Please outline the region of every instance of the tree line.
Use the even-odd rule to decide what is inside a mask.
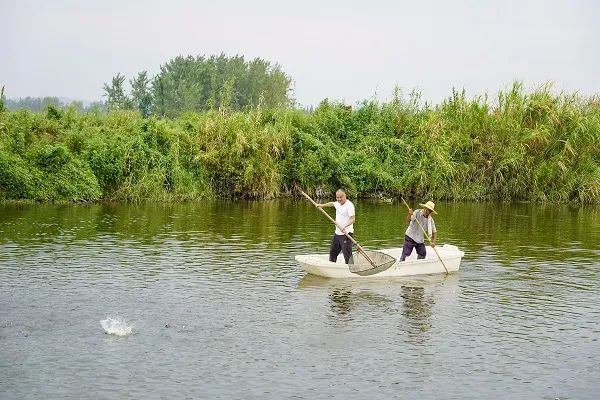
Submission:
[[[239,111],[255,107],[274,108],[294,105],[292,78],[283,71],[280,66],[259,58],[247,60],[242,56],[227,57],[223,54],[208,56],[179,56],[160,66],[158,74],[151,76],[145,69],[130,79],[119,73],[108,82],[103,84],[105,102],[96,102],[86,105],[80,101],[63,102],[57,97],[28,97],[16,99],[8,99],[3,96],[0,101],[7,110],[29,109],[34,112],[42,112],[50,105],[62,109],[71,107],[80,112],[98,112],[122,110],[136,110],[144,117],[155,116],[173,118],[187,112],[199,112],[215,109],[224,109]]]
[[[15,99],[7,98],[0,99],[0,106],[12,111],[16,111],[22,109],[27,109],[36,112],[41,112],[52,106],[65,110],[69,108],[73,108],[77,111],[82,113],[89,112],[100,112],[104,110],[104,104],[101,102],[94,102],[87,104],[79,100],[67,101],[62,101],[57,97],[53,96],[39,97],[27,97]]]
[[[129,81],[132,90],[126,94],[125,83],[126,77],[119,73],[113,77],[110,83],[105,83],[103,87],[105,93],[107,110],[136,110],[143,116],[176,117],[186,112],[200,112],[213,109],[228,109],[237,111],[259,106],[267,108],[274,108],[292,105],[294,101],[292,97],[292,79],[284,73],[280,66],[259,58],[247,61],[241,56],[228,57],[223,54],[217,56],[179,56],[160,66],[159,72],[151,78],[147,71],[142,71]]]

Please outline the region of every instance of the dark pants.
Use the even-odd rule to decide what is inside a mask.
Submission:
[[[344,235],[340,235],[334,234],[332,240],[329,260],[332,262],[336,262],[338,256],[341,250],[343,254],[346,264],[348,264],[349,260],[352,255],[352,241]],[[353,233],[349,233],[350,236],[353,237]]]
[[[406,235],[405,234],[404,240],[404,244],[402,254],[400,261],[404,261],[407,257],[411,255],[413,248],[415,248],[418,256],[416,257],[419,259],[425,258],[426,254],[426,249],[424,243],[416,243],[413,239]]]

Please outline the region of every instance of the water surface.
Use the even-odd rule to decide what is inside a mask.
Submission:
[[[389,279],[334,280],[305,275],[293,259],[296,254],[328,251],[332,225],[306,201],[279,200],[259,202],[217,202],[177,205],[0,205],[0,398],[105,398],[318,399],[411,398],[594,399],[600,391],[600,208],[565,205],[438,203],[436,220],[440,243],[457,244],[466,254],[458,274]],[[404,228],[403,205],[357,201],[356,239],[367,249],[400,246]],[[100,321],[124,323],[125,335],[107,334]]]

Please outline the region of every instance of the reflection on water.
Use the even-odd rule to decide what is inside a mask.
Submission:
[[[455,303],[459,292],[459,274],[448,275],[441,274],[419,277],[378,278],[341,280],[324,278],[306,274],[300,281],[297,287],[307,289],[322,288],[326,289],[333,324],[342,323],[379,314],[389,319],[393,314],[398,323],[398,329],[402,335],[406,334],[408,339],[414,343],[427,339],[426,333],[431,329],[434,318],[433,312],[436,296],[446,303]]]
[[[420,333],[427,332],[431,326],[432,307],[434,303],[433,296],[425,296],[425,289],[422,287],[403,286],[401,288],[401,296],[404,300],[403,305],[403,310],[402,314],[406,317],[409,329],[407,330],[411,336],[418,336]]]
[[[331,304],[331,309],[337,316],[341,318],[348,314],[351,310],[352,304],[352,292],[346,289],[342,288],[335,288],[330,291],[328,296],[330,300]]]
[[[328,279],[305,275],[294,261],[295,254],[327,252],[333,227],[306,201],[283,200],[259,202],[218,201],[183,205],[0,205],[0,398],[100,398],[117,391],[133,398],[412,398],[429,399],[498,398],[594,398],[600,389],[600,327],[600,214],[597,208],[539,204],[453,203],[436,205],[439,242],[457,244],[466,254],[458,274],[398,278]],[[402,246],[404,210],[403,204],[380,204],[357,200],[356,234],[366,249]],[[135,332],[123,340],[103,332]],[[120,315],[128,322],[120,325],[106,317]]]
[[[379,294],[369,290],[361,290],[357,292],[354,292],[350,289],[342,287],[330,289],[328,296],[331,310],[336,321],[343,321],[345,318],[352,319],[351,312],[354,308],[366,307],[379,308],[381,312],[387,310],[392,302],[387,296]]]

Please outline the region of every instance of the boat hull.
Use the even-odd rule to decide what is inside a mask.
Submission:
[[[295,259],[307,273],[328,278],[352,278],[365,279],[377,277],[409,276],[445,273],[444,264],[449,272],[455,272],[459,270],[460,265],[464,252],[460,251],[456,246],[446,244],[442,246],[436,246],[436,250],[443,261],[443,265],[436,253],[431,247],[427,246],[427,255],[425,259],[418,260],[415,251],[403,262],[399,261],[402,252],[402,248],[395,248],[376,250],[390,255],[398,260],[391,267],[384,271],[364,277],[350,272],[347,264],[345,264],[342,254],[338,258],[338,262],[334,263],[328,260],[328,255],[322,254],[296,255]]]

